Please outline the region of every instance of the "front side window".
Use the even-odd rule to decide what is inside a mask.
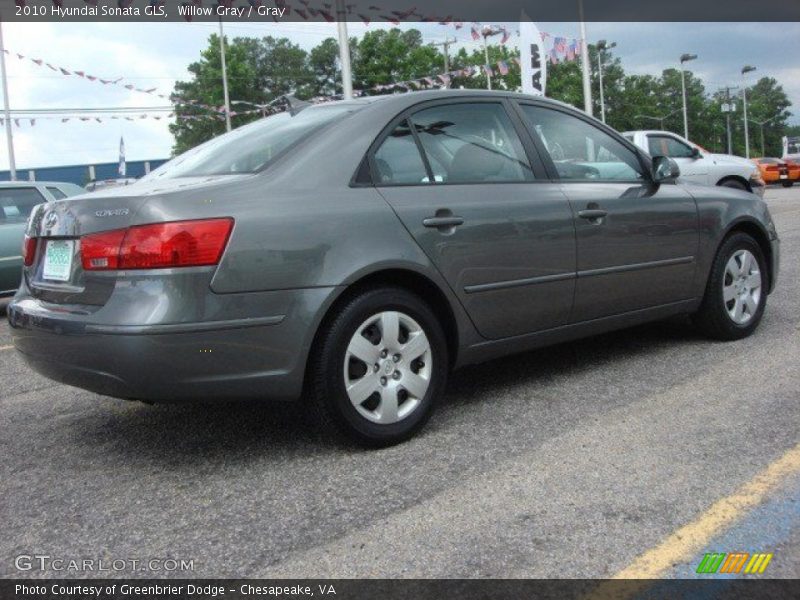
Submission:
[[[0,221],[7,220],[12,220],[27,219],[34,207],[45,200],[37,189],[33,188],[0,188]]]
[[[690,146],[671,136],[655,135],[648,135],[648,145],[650,156],[665,156],[673,158],[692,158],[694,151]]]
[[[533,133],[540,139],[553,162],[560,178],[566,180],[589,180],[630,181],[641,180],[645,178],[641,165],[636,154],[618,140],[591,124],[577,117],[561,111],[532,105],[522,105],[523,112]]]
[[[355,110],[354,105],[310,106],[293,115],[288,112],[280,113],[241,127],[198,146],[169,161],[146,176],[142,180],[169,178],[253,173],[262,169],[279,154],[295,143],[311,135],[317,130]]]
[[[503,106],[498,103],[459,103],[432,107],[415,113],[411,118],[431,168],[435,182],[444,184],[519,182],[532,180],[534,177],[522,144]]]

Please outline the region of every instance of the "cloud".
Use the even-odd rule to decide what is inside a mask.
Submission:
[[[800,69],[796,62],[800,52],[800,23],[588,23],[589,40],[607,39],[618,43],[615,53],[629,72],[660,74],[663,69],[674,66],[682,52],[698,53],[700,59],[690,64],[704,79],[709,93],[724,85],[739,85],[739,69],[746,63],[758,66],[757,76],[770,75],[779,80],[795,106],[793,121],[800,123]],[[38,23],[4,23],[6,49],[72,69],[82,70],[108,79],[123,76],[137,87],[153,88],[169,94],[176,80],[188,77],[186,67],[198,58],[209,37],[219,29],[212,23]],[[103,123],[74,121],[62,124],[59,119],[38,118],[35,127],[14,128],[17,165],[21,169],[44,166],[116,161],[120,134],[124,136],[129,160],[168,157],[173,143],[166,120],[107,121]],[[139,107],[165,106],[166,102],[156,97],[58,74],[12,56],[7,58],[11,109]],[[225,25],[228,37],[285,36],[308,50],[327,37],[336,37],[336,25],[323,23],[241,24]],[[417,24],[427,41],[440,41],[455,30],[434,24]],[[579,36],[577,23],[541,23],[541,30],[573,37]],[[351,37],[361,35],[364,31],[391,27],[383,23],[349,23]],[[0,170],[9,168],[5,143],[0,144]],[[455,33],[465,47],[471,45],[468,30]]]

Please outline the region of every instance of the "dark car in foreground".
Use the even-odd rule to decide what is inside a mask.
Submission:
[[[747,336],[757,327],[778,274],[779,242],[765,202],[750,192],[680,183],[676,164],[667,157],[651,157],[606,126],[560,103],[504,92],[437,91],[354,100],[293,109],[236,130],[181,155],[133,185],[48,204],[34,212],[28,225],[23,282],[8,311],[15,346],[34,369],[52,379],[111,396],[156,402],[251,398],[286,400],[308,399],[344,431],[366,444],[389,444],[409,437],[427,421],[452,369],[509,354],[680,314],[691,314],[707,335],[727,341]]]

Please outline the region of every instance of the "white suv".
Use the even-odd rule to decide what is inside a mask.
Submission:
[[[718,185],[747,190],[763,196],[765,187],[757,167],[750,161],[744,158],[732,155],[711,153],[680,136],[671,132],[659,130],[625,131],[624,137],[652,156],[667,156],[678,162],[681,178],[694,183],[709,185]]]

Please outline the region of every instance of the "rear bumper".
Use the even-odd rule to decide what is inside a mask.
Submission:
[[[158,402],[176,402],[196,400],[254,399],[293,400],[301,395],[306,361],[311,340],[311,324],[316,322],[316,315],[325,302],[325,288],[252,294],[248,296],[278,295],[256,304],[285,307],[283,311],[265,316],[209,321],[136,325],[111,325],[58,312],[58,308],[30,297],[17,296],[7,308],[15,347],[34,370],[53,380],[109,396]],[[234,298],[242,303],[242,294]]]

